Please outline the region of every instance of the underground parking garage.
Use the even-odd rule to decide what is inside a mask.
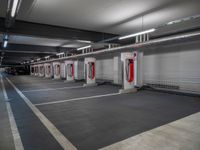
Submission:
[[[32,0],[28,1],[22,0],[0,0],[0,150],[137,150],[200,150],[200,39],[200,2],[196,0],[149,0],[112,0],[108,1],[88,0]]]

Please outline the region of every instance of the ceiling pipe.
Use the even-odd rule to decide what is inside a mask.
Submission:
[[[43,61],[39,63],[44,63],[56,61],[60,61],[69,59],[73,59],[82,58],[87,56],[96,55],[107,53],[111,53],[120,51],[121,50],[134,49],[132,48],[137,49],[142,48],[146,46],[150,46],[158,44],[162,44],[162,43],[175,41],[187,39],[189,38],[200,37],[200,31],[195,32],[189,33],[188,33],[180,35],[173,36],[161,38],[148,41],[143,43],[133,44],[117,47],[109,49],[105,49],[93,52],[80,54],[71,56],[65,57],[58,59],[52,59],[47,61]],[[34,63],[32,64],[36,64],[38,63]]]
[[[8,50],[10,49],[7,50],[3,49],[5,50],[1,50],[0,48],[1,52],[12,53],[19,53],[32,54],[53,54],[51,55],[55,54],[54,55],[58,53],[56,52],[52,52],[42,51],[44,52],[40,51],[28,51],[14,50]]]

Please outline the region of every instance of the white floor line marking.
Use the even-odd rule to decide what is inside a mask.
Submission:
[[[40,120],[43,124],[48,130],[61,146],[64,150],[77,150],[77,149],[63,134],[55,127],[53,123],[52,123],[46,118],[44,114],[41,113],[39,109],[34,106],[31,102],[17,87],[7,78],[6,78],[7,80],[12,86],[20,96],[33,112]]]
[[[81,86],[74,86],[68,87],[54,88],[42,89],[28,90],[21,91],[21,92],[26,93],[31,92],[35,92],[48,91],[60,90],[69,89],[73,89],[85,87],[83,85]]]
[[[66,100],[62,100],[50,102],[42,103],[35,104],[35,106],[48,105],[60,103],[68,102],[73,101],[77,101],[87,99],[99,98],[103,97],[114,96],[122,94],[120,93],[112,93],[110,94],[98,95],[86,97],[79,98],[75,98]]]
[[[45,83],[41,82],[39,83],[31,83],[33,84],[29,83],[19,84],[19,86],[30,86],[30,84],[34,86],[38,86],[43,84],[47,85],[51,85],[62,84],[66,84],[63,82],[57,82],[53,83],[43,82]]]
[[[8,114],[10,124],[11,130],[13,137],[14,144],[15,146],[15,150],[24,150],[24,149],[21,139],[17,126],[15,120],[12,110],[12,109],[9,102],[6,102],[6,106]],[[4,83],[1,75],[0,75],[2,87],[3,92],[5,100],[6,101],[8,100],[8,96],[6,91]]]

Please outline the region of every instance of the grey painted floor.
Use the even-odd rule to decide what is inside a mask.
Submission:
[[[41,103],[54,101],[65,100],[69,99],[85,97],[99,95],[107,94],[112,93],[117,93],[119,89],[119,87],[110,85],[100,85],[102,86],[90,87],[82,87],[74,89],[67,89],[51,91],[42,91],[32,92],[24,93],[31,101],[32,103],[36,104]],[[74,86],[76,86],[75,84]]]
[[[170,123],[148,131],[142,133],[132,137],[119,142],[113,144],[103,148],[100,150],[161,150],[159,149],[166,150],[199,150],[200,148],[200,112]]]
[[[39,108],[56,126],[73,144],[80,149],[97,149],[125,139],[143,132],[160,126],[200,111],[200,102],[198,98],[174,95],[149,91],[141,91],[135,94],[129,94],[114,96],[100,98],[96,98],[91,100],[77,101],[43,106],[39,106]]]
[[[13,137],[12,136],[11,129],[8,117],[8,113],[6,108],[5,101],[2,88],[2,85],[0,85],[0,150],[14,150],[15,147],[14,146]]]
[[[200,99],[197,97],[191,97],[180,95],[176,95],[152,91],[144,91],[146,90],[133,94],[127,94],[104,97],[98,98],[86,99],[78,101],[74,101],[49,105],[37,106],[40,110],[79,150],[91,150],[101,148],[131,137],[177,120],[200,111]],[[12,101],[11,104],[25,149],[35,149],[33,150],[41,149],[45,150],[51,149],[58,150],[62,148],[59,145],[37,118],[21,99],[9,84],[5,81],[6,88],[9,97]],[[102,86],[73,89],[67,89],[51,91],[36,91],[24,92],[31,102],[35,104],[46,102],[64,100],[75,98],[112,93],[118,92],[119,87],[110,85],[100,85]],[[51,87],[52,88],[57,88],[67,86],[76,86],[83,83],[63,83],[63,81],[46,79],[28,76],[10,76],[9,79],[21,90],[43,89]]]
[[[6,80],[4,78],[4,82],[7,93],[10,100],[10,104],[12,108],[12,109],[15,119],[21,138],[23,145],[25,150],[60,150],[62,149],[60,146],[38,119],[28,107],[21,98]]]

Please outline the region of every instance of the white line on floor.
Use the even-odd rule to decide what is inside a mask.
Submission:
[[[77,150],[77,148],[62,134],[54,125],[54,124],[49,121],[44,115],[44,114],[41,113],[39,109],[34,106],[31,102],[17,87],[7,78],[6,78],[7,80],[12,86],[20,96],[33,112],[40,120],[43,124],[48,130],[61,146],[64,150]]]
[[[24,149],[21,139],[17,126],[15,120],[12,110],[12,109],[9,102],[6,102],[6,105],[7,110],[10,124],[11,128],[12,136],[13,134],[13,139],[15,147],[15,150],[24,150]],[[3,92],[5,100],[6,101],[8,100],[8,97],[5,87],[2,77],[2,75],[0,75],[2,87]]]
[[[50,102],[42,103],[35,104],[35,106],[48,105],[60,103],[68,102],[72,101],[76,101],[80,100],[89,99],[98,98],[111,96],[120,95],[120,93],[109,93],[111,94],[98,95],[86,97],[76,98],[66,100],[62,100]]]
[[[60,90],[69,89],[73,89],[85,87],[83,85],[81,86],[73,86],[69,87],[55,88],[41,89],[32,90],[28,90],[20,91],[24,93],[31,92],[35,92],[48,91]]]
[[[34,86],[37,86],[38,84],[38,86],[43,84],[47,85],[51,85],[62,84],[66,84],[63,82],[57,82],[51,83],[45,82],[41,82],[39,83],[27,83],[19,84],[19,86],[30,86],[30,84]],[[50,81],[50,80],[49,79],[49,81]]]

